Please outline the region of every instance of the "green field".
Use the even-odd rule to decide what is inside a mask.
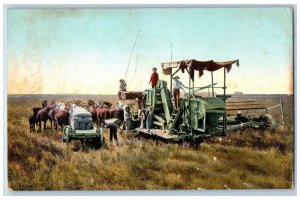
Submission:
[[[40,106],[43,96],[25,96],[9,96],[7,108],[7,132],[8,138],[7,145],[8,155],[7,159],[9,188],[14,190],[125,190],[190,189],[194,190],[211,189],[254,189],[293,188],[294,154],[294,136],[293,117],[294,113],[293,96],[283,96],[285,125],[278,126],[275,132],[260,132],[256,130],[249,129],[233,132],[224,137],[216,137],[208,139],[197,150],[177,144],[166,144],[148,140],[138,139],[129,134],[117,134],[121,139],[121,146],[105,145],[99,150],[89,150],[74,152],[69,145],[68,147],[62,141],[63,132],[51,130],[44,132],[29,133],[28,117],[31,113],[31,107]],[[244,99],[254,99],[269,105],[278,103],[279,96],[245,96]],[[65,96],[56,98],[64,102],[76,97]],[[100,100],[102,97],[94,96],[95,100]],[[105,138],[108,139],[108,133],[105,129]],[[109,96],[105,98],[114,101]],[[278,118],[278,113],[273,115]]]

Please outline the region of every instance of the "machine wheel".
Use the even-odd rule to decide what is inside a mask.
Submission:
[[[199,138],[194,140],[193,139],[192,144],[193,148],[197,150],[198,148],[199,150],[200,144],[204,142],[203,138]]]
[[[276,120],[269,114],[264,114],[259,117],[260,123],[260,129],[264,130],[267,129],[271,130],[272,132],[275,128],[276,124]]]
[[[72,147],[73,145],[72,150],[75,151],[80,151],[82,148],[82,142],[79,140],[73,140],[72,143]]]
[[[96,150],[101,148],[104,142],[104,139],[102,134],[99,139],[98,137],[95,141],[95,146]]]

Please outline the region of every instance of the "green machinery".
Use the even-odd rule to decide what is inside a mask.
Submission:
[[[185,91],[185,97],[181,99],[179,109],[174,108],[171,94],[172,84],[168,90],[166,81],[160,80],[156,88],[146,89],[144,92],[143,109],[153,113],[153,125],[151,129],[141,128],[136,128],[137,134],[145,134],[160,139],[170,141],[201,141],[203,138],[213,136],[223,136],[227,132],[245,127],[263,128],[274,128],[276,123],[271,115],[265,114],[258,118],[251,118],[238,114],[235,116],[228,116],[226,108],[226,100],[232,96],[226,94],[226,72],[229,72],[233,64],[239,64],[239,60],[224,62],[205,61],[189,60],[182,61],[162,63],[162,67],[164,75],[170,75],[170,80],[171,84],[175,74],[180,71],[185,72],[189,75],[189,83],[187,91]],[[211,84],[203,87],[195,87],[194,82],[194,73],[199,72],[200,77],[204,71],[209,71],[211,75]],[[217,88],[214,82],[213,71],[224,69],[224,79],[223,86]],[[196,92],[204,89],[208,89],[212,93],[207,97],[198,96]],[[215,95],[215,89],[222,89],[222,95]]]
[[[104,140],[103,135],[103,128],[97,128],[95,125],[93,129],[89,130],[76,130],[71,127],[69,125],[64,127],[64,131],[63,142],[67,143],[67,144],[71,142],[72,140],[76,140],[81,142],[81,144],[85,144],[90,143],[94,145],[96,149],[100,148],[103,144]]]

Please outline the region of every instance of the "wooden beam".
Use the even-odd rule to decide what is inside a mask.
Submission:
[[[171,75],[173,76],[181,69],[179,68]]]

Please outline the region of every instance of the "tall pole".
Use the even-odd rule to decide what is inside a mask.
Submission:
[[[171,63],[172,61],[172,33],[171,35]]]
[[[170,81],[170,91],[172,94],[172,78],[173,80],[172,68],[171,68]]]
[[[126,81],[128,69],[130,64],[134,49],[139,35],[140,31],[140,29],[139,29],[134,43],[130,56],[126,71],[125,76],[124,80],[125,79]]]
[[[224,66],[224,101],[225,103],[226,91],[226,70]]]
[[[170,91],[172,95],[172,78],[173,80],[172,67],[171,69],[170,82]],[[172,61],[172,33],[171,35],[171,63]],[[170,63],[169,66],[170,68]]]
[[[189,94],[188,99],[189,113],[189,128],[190,136],[192,134],[191,119],[191,110],[190,95],[191,81],[191,77],[189,72],[188,70],[189,78],[189,89],[188,96]]]
[[[211,71],[211,75],[212,85],[212,96],[214,99],[214,86],[213,83],[214,85],[213,75],[213,71]]]
[[[194,80],[193,83],[193,96],[195,94],[194,91]]]
[[[225,129],[227,129],[227,118],[226,120],[227,114],[226,109],[224,110],[223,121],[223,135],[225,135]],[[224,66],[224,84],[223,88],[224,90],[224,94],[223,101],[224,99],[224,104],[225,106],[226,98],[226,70]]]

